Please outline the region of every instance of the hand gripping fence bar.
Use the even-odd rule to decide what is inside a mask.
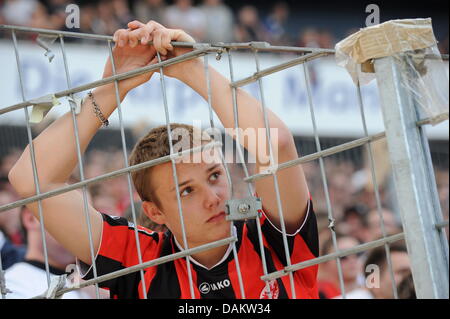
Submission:
[[[113,59],[113,76],[76,87],[71,87],[70,78],[64,44],[64,36],[106,41],[112,58],[111,42],[113,37],[10,26],[0,26],[0,29],[11,29],[12,33],[22,93],[23,102],[0,110],[0,115],[17,109],[24,108],[27,125],[28,138],[30,142],[30,152],[36,189],[36,195],[0,207],[0,213],[15,207],[37,201],[41,220],[41,233],[45,232],[41,203],[43,199],[76,189],[81,188],[85,191],[87,185],[111,178],[127,174],[130,199],[132,194],[131,172],[140,169],[171,161],[174,181],[177,188],[177,199],[183,234],[184,250],[179,253],[143,263],[137,229],[134,230],[139,259],[139,264],[129,268],[102,276],[94,274],[94,278],[81,284],[80,288],[123,275],[130,272],[140,271],[143,285],[143,294],[146,298],[146,288],[142,273],[145,268],[179,258],[186,258],[191,297],[195,298],[189,256],[197,252],[221,245],[232,244],[238,275],[241,297],[245,298],[243,281],[237,256],[235,236],[192,249],[187,246],[186,234],[178,189],[178,182],[175,164],[175,159],[190,153],[222,146],[217,141],[179,153],[173,154],[171,134],[169,134],[170,156],[128,167],[124,130],[117,81],[148,72],[159,70],[168,132],[170,132],[170,125],[164,75],[164,67],[199,57],[204,56],[206,82],[208,93],[208,104],[211,128],[214,129],[211,92],[208,63],[208,53],[217,53],[219,57],[225,50],[228,54],[237,146],[237,151],[243,165],[249,196],[255,196],[251,182],[270,176],[274,177],[274,184],[280,215],[283,220],[281,197],[277,185],[277,172],[292,166],[319,159],[320,168],[334,248],[336,252],[297,264],[292,265],[288,257],[287,266],[282,270],[268,274],[264,253],[260,220],[256,220],[264,274],[260,279],[265,281],[269,296],[268,281],[287,275],[290,277],[292,295],[295,299],[295,291],[293,283],[293,272],[297,270],[331,260],[336,259],[342,296],[345,295],[340,258],[344,256],[384,245],[391,279],[394,298],[398,298],[394,279],[389,247],[390,243],[404,238],[403,233],[387,237],[382,214],[380,198],[371,143],[387,137],[384,132],[373,135],[368,135],[361,92],[357,84],[358,100],[365,137],[324,150],[321,149],[314,113],[307,62],[325,56],[334,54],[334,50],[273,46],[260,42],[238,43],[215,43],[211,44],[173,43],[174,46],[193,48],[193,51],[162,63],[158,53],[158,64],[117,75]],[[55,35],[59,37],[65,67],[68,90],[55,93],[56,98],[70,95],[108,83],[115,83],[125,167],[116,171],[89,179],[84,179],[81,154],[79,146],[74,110],[72,109],[77,147],[77,155],[80,166],[81,181],[59,189],[44,193],[40,193],[27,107],[32,103],[25,98],[15,31],[35,32],[40,34]],[[376,202],[383,238],[342,251],[338,249],[331,203],[329,195],[323,158],[342,151],[366,145],[369,157]],[[280,164],[274,163],[270,140],[270,133],[264,97],[262,77],[303,63],[303,68],[317,151],[312,154]],[[271,167],[266,171],[249,176],[242,151],[238,130],[239,122],[237,99],[237,88],[258,81],[264,122],[269,143],[269,151]],[[251,49],[255,55],[256,71],[253,75],[238,81],[234,81],[231,50]],[[269,52],[288,52],[303,54],[297,58],[260,71],[258,52]],[[443,236],[442,227],[448,226],[448,222],[437,216],[433,225],[440,234],[441,241]],[[221,158],[226,172],[231,194],[233,194],[230,174],[222,153]],[[433,122],[432,118],[415,120],[417,126],[420,127]],[[3,299],[6,293],[5,281],[0,272],[0,286]],[[286,231],[282,220],[283,246],[287,250]],[[72,287],[60,289],[56,296],[78,288]],[[132,218],[136,226],[136,213],[132,204]],[[422,135],[424,150],[429,152],[426,141]],[[47,273],[49,279],[47,252],[45,252]],[[448,119],[448,112],[437,117]],[[84,192],[85,210],[87,214],[86,196]],[[436,185],[431,182],[431,189],[436,190]],[[448,54],[441,57],[448,60]],[[408,233],[408,223],[405,227]]]

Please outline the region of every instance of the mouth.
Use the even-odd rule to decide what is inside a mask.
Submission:
[[[219,213],[214,215],[206,221],[208,223],[213,222],[217,222],[222,220],[225,219],[225,215],[226,215],[224,211],[223,211]]]

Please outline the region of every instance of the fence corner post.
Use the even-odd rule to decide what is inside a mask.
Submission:
[[[412,95],[402,83],[402,72],[405,72],[401,59],[390,56],[375,60],[375,68],[389,152],[390,159],[394,176],[395,188],[400,205],[400,212],[405,234],[406,243],[411,262],[411,267],[417,298],[449,298],[448,242],[442,237],[446,235],[443,230],[434,226],[443,219],[439,202],[430,183],[436,183],[432,169],[431,158],[426,145],[427,140],[421,127],[417,125],[418,113]]]

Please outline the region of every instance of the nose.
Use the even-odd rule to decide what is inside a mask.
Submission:
[[[217,208],[215,207],[219,206],[221,199],[218,192],[215,188],[211,187],[208,187],[205,189],[204,206],[207,209]]]

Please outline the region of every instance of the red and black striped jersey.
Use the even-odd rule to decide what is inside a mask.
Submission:
[[[269,282],[272,297],[267,292],[264,281],[259,278],[264,274],[256,220],[251,220],[235,222],[235,232],[237,236],[236,248],[242,279],[245,297],[254,299],[267,298],[291,298],[291,287],[288,275]],[[139,264],[138,253],[136,248],[135,225],[124,219],[103,214],[103,230],[101,244],[95,261],[98,276]],[[229,250],[220,263],[210,269],[204,267],[191,258],[190,264],[195,297],[204,299],[215,298],[242,298],[234,254]],[[179,259],[144,269],[145,286],[148,298],[191,298],[186,258]],[[287,236],[288,246],[292,264],[302,262],[318,256],[318,233],[315,215],[310,199],[304,222],[299,230],[294,234]],[[287,264],[282,234],[267,218],[264,213],[260,218],[264,250],[268,273],[283,269]],[[171,232],[159,233],[153,232],[138,225],[138,234],[143,262],[179,252],[180,248]],[[112,298],[143,298],[143,292],[140,271],[100,283],[100,287],[108,289]],[[293,272],[296,298],[318,298],[317,281],[318,266],[316,265]],[[93,279],[92,266],[83,279]]]

